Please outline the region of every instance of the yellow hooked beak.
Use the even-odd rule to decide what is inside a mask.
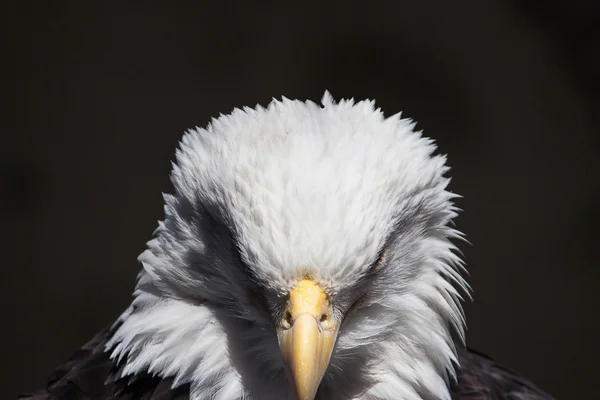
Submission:
[[[330,360],[337,336],[339,325],[332,320],[331,307],[326,294],[320,286],[312,280],[304,279],[297,284],[291,291],[282,322],[278,330],[280,346],[283,358],[291,375],[294,384],[297,400],[313,400]]]

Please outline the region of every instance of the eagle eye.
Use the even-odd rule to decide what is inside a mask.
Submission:
[[[385,261],[385,248],[384,248],[379,251],[377,258],[371,266],[370,271],[372,273],[377,271]]]

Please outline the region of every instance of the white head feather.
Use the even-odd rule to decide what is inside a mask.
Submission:
[[[456,214],[447,185],[445,157],[434,154],[434,143],[414,130],[414,123],[397,115],[385,119],[373,102],[333,101],[327,92],[320,106],[311,102],[275,100],[266,108],[238,110],[214,120],[206,129],[193,129],[184,135],[172,175],[175,195],[165,195],[165,218],[140,259],[143,266],[131,308],[124,314],[106,350],[121,364],[123,376],[149,371],[163,377],[175,377],[175,385],[190,383],[190,398],[224,400],[294,398],[285,374],[272,320],[280,314],[283,300],[295,282],[309,275],[327,289],[337,312],[345,316],[331,362],[317,394],[317,399],[450,399],[448,384],[453,377],[456,360],[453,335],[462,340],[464,323],[458,290],[468,289],[456,268],[462,265],[450,240],[461,235],[447,225]]]

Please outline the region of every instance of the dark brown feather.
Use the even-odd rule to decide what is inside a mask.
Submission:
[[[46,388],[36,393],[20,395],[19,399],[26,400],[189,400],[189,385],[183,385],[171,390],[173,379],[163,379],[145,374],[137,377],[136,381],[115,378],[118,367],[103,349],[111,333],[111,329],[105,329],[86,344],[67,362],[59,366],[49,379]],[[458,374],[458,383],[453,387],[452,400],[553,400],[550,396],[537,389],[534,385],[515,373],[501,366],[491,359],[479,353],[469,350],[463,349],[458,352],[461,368]]]
[[[183,385],[171,390],[173,379],[163,379],[145,374],[140,376],[133,382],[129,384],[129,379],[108,379],[116,373],[118,368],[105,351],[104,347],[111,334],[111,330],[107,328],[99,333],[72,356],[70,360],[59,366],[49,379],[45,389],[32,394],[23,394],[17,398],[21,400],[175,400],[189,400],[189,385]]]
[[[532,383],[516,373],[500,365],[490,358],[478,352],[468,349],[460,349],[458,355],[461,368],[458,372],[458,383],[453,387],[452,400],[553,400],[553,398],[539,389]]]

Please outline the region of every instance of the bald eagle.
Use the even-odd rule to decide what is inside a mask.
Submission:
[[[98,334],[50,377],[46,389],[22,399],[89,399],[295,400],[550,399],[531,383],[488,358],[465,347],[462,301],[471,291],[463,277],[463,264],[453,241],[463,237],[450,223],[458,212],[452,201],[458,196],[448,190],[446,157],[434,154],[437,147],[398,114],[386,119],[372,101],[333,100],[327,92],[319,103],[275,99],[268,107],[244,108],[213,120],[205,129],[188,130],[181,141],[171,175],[175,193],[164,195],[165,216],[139,259],[142,266],[131,305],[115,323]]]

